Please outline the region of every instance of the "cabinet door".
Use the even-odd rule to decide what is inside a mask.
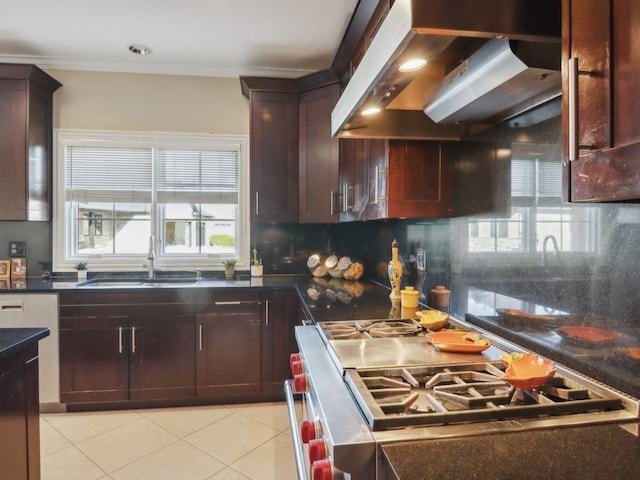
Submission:
[[[26,132],[27,110],[27,82],[23,80],[10,80],[0,79],[0,169],[2,173],[0,177],[0,220],[27,220],[26,204],[27,198]]]
[[[0,410],[2,417],[2,426],[0,430],[0,478],[14,480],[40,480],[39,415],[38,390],[38,373],[37,346],[34,345],[0,361]]]
[[[0,220],[20,220],[51,221],[51,216],[52,109],[53,93],[61,84],[34,65],[19,64],[0,64],[0,172]]]
[[[340,190],[339,194],[340,202],[340,211],[339,216],[340,222],[345,222],[361,220],[365,220],[366,207],[368,200],[368,181],[367,177],[368,169],[369,148],[370,140],[366,139],[346,139],[340,139]]]
[[[251,208],[251,219],[255,222],[298,222],[298,93],[289,93],[252,91],[250,97],[250,140],[251,156],[250,160]]]
[[[291,354],[298,351],[295,336],[294,327],[301,324],[301,311],[297,293],[292,290],[281,290],[279,291],[268,291],[263,294],[266,315],[265,324],[266,333],[263,337],[263,358],[262,362],[263,368],[262,393],[271,399],[277,399],[283,397],[284,381],[292,376],[289,361]]]
[[[258,396],[262,377],[263,347],[262,343],[263,329],[263,308],[259,292],[238,292],[234,294],[214,294],[215,298],[208,303],[199,303],[196,318],[196,327],[198,331],[196,393],[198,397],[216,398],[228,401],[242,400],[250,396]]]
[[[181,313],[170,305],[159,305],[158,307],[146,306],[147,314],[133,314],[130,319],[130,379],[129,394],[131,400],[148,400],[193,398],[195,394],[195,331],[193,313]]]
[[[299,223],[338,223],[339,155],[340,139],[331,137],[331,112],[339,96],[339,84],[335,84],[300,94],[299,113],[300,118],[299,179]]]
[[[387,218],[446,218],[451,216],[452,210],[452,169],[451,146],[443,142],[419,141],[390,141],[389,148],[389,160],[387,186]]]
[[[385,140],[376,139],[367,141],[366,159],[367,165],[366,179],[365,184],[368,188],[368,192],[366,196],[367,202],[365,216],[367,220],[388,218],[388,188],[389,166],[389,142]]]
[[[90,315],[71,317],[61,315],[59,336],[60,346],[60,396],[63,403],[123,401],[128,399],[129,382],[128,367],[128,347],[129,341],[128,318],[124,316],[113,316],[104,314]]]
[[[233,306],[220,306],[217,312],[202,313],[197,316],[197,322],[201,337],[202,349],[198,355],[197,396],[228,397],[240,396],[248,394],[253,395],[259,393],[261,380],[262,328],[261,307],[260,303],[249,304],[240,303]]]
[[[640,169],[640,127],[636,120],[640,99],[637,94],[640,83],[640,72],[637,67],[640,60],[636,30],[640,19],[640,3],[634,0],[563,0],[563,69],[565,73],[563,85],[563,117],[565,172],[565,190],[570,201],[598,201],[640,199],[640,183],[636,174]]]

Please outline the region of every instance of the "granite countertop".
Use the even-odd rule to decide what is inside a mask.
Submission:
[[[47,337],[50,333],[48,328],[0,328],[0,361],[13,355],[17,352],[29,346],[43,338]]]
[[[387,478],[397,478],[403,480],[421,480],[428,477],[440,480],[456,480],[462,478],[534,479],[547,478],[575,479],[634,478],[640,470],[640,438],[617,425],[594,425],[586,426],[484,435],[480,437],[446,438],[441,440],[413,441],[382,445],[383,455],[392,466],[393,472]],[[637,432],[640,425],[633,423],[625,427]]]
[[[390,289],[376,282],[364,278],[356,281],[328,278],[317,278],[310,275],[266,275],[262,277],[251,277],[247,275],[237,274],[234,280],[226,281],[220,277],[205,277],[197,282],[169,286],[173,288],[295,288],[299,293],[308,317],[317,322],[332,320],[363,319],[380,319],[392,316],[398,317],[401,313],[398,309],[398,303],[394,304],[389,297]],[[0,291],[4,293],[42,293],[62,291],[111,291],[119,289],[139,289],[167,288],[168,284],[159,284],[155,286],[134,287],[124,284],[119,286],[116,282],[112,288],[93,288],[89,285],[83,286],[71,278],[44,280],[37,278],[29,278],[18,287]]]

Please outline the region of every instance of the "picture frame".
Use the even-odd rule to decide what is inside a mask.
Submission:
[[[27,259],[24,257],[11,258],[11,280],[22,279],[26,279],[27,275]]]
[[[10,268],[11,268],[9,260],[0,260],[0,280],[4,279],[8,279],[10,276]]]

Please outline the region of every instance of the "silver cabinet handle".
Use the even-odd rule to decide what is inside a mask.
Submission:
[[[131,335],[132,349],[132,353],[135,353],[136,351],[136,327],[131,327]]]
[[[202,351],[203,349],[203,326],[201,323],[199,326],[199,350]]]
[[[257,190],[255,193],[255,213],[257,217],[259,214],[259,193]]]
[[[343,202],[342,209],[343,212],[347,212],[348,211],[347,202],[347,183],[343,184],[342,191]]]
[[[570,163],[577,160],[582,149],[596,150],[596,146],[592,144],[579,144],[579,74],[593,75],[595,71],[587,70],[579,70],[578,63],[578,57],[573,57],[569,59],[568,86],[568,141],[568,155]]]
[[[118,353],[121,354],[123,353],[123,327],[118,327],[118,342],[119,346],[118,349]]]
[[[269,326],[269,302],[267,299],[265,302],[265,325],[268,326]]]
[[[216,301],[215,300],[214,305],[239,305],[243,302],[239,301]]]
[[[335,193],[334,191],[330,191],[330,215],[334,215],[334,197]]]
[[[346,182],[343,186],[343,212],[347,212],[352,208],[349,204],[349,190],[353,191],[353,187],[350,187]]]
[[[569,96],[568,101],[568,123],[569,137],[568,154],[570,162],[577,160],[578,154],[578,75],[578,57],[573,57],[569,59],[569,65],[568,92]]]
[[[380,167],[376,165],[375,170],[374,193],[374,204],[378,204],[382,200],[386,200],[386,195],[380,195],[380,175],[386,175],[387,170],[378,168]]]

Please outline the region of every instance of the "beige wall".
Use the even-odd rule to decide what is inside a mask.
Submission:
[[[225,78],[76,71],[49,69],[48,73],[64,85],[54,95],[54,128],[147,131],[164,131],[227,134],[249,134],[249,102],[242,96],[239,78]]]

